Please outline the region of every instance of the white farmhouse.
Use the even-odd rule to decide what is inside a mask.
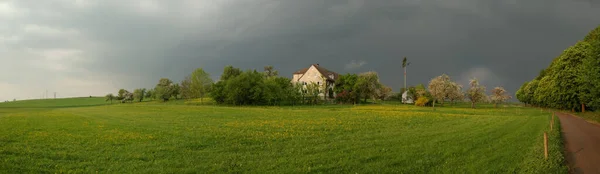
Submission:
[[[292,83],[301,85],[305,86],[312,83],[315,83],[321,87],[319,96],[324,97],[326,93],[328,97],[332,98],[335,97],[334,89],[335,85],[335,82],[338,78],[339,74],[328,70],[324,68],[319,66],[319,64],[313,64],[309,67],[297,71],[293,74]]]

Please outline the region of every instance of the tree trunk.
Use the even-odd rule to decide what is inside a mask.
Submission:
[[[572,108],[572,112],[575,112],[574,108]]]
[[[434,100],[433,103],[433,110],[435,110],[435,106],[436,100]]]
[[[585,104],[583,103],[581,103],[582,113],[586,112],[585,111]]]
[[[494,103],[494,108],[497,108],[497,103]]]
[[[475,103],[473,101],[471,106],[474,110],[475,106]]]

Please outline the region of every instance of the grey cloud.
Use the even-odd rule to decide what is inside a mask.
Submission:
[[[346,70],[350,70],[359,68],[367,64],[365,61],[358,61],[352,60],[351,62],[346,64],[345,67]]]
[[[398,90],[402,83],[401,59],[406,56],[413,63],[408,68],[408,84],[428,83],[431,78],[445,73],[460,81],[481,71],[489,74],[478,78],[488,87],[499,85],[514,93],[521,83],[532,78],[566,47],[573,44],[600,23],[600,6],[585,0],[518,1],[470,0],[339,0],[323,1],[309,0],[197,1],[109,0],[105,1],[83,0],[74,1],[62,0],[35,1],[31,0],[0,1],[0,54],[0,92],[0,100],[16,98],[34,98],[46,88],[68,95],[101,95],[121,88],[152,87],[160,77],[181,80],[195,68],[201,67],[217,78],[224,66],[231,65],[245,69],[260,69],[266,65],[273,65],[284,75],[291,76],[292,72],[316,63],[339,73],[355,73],[372,70],[379,72],[382,82]],[[359,66],[362,59],[367,63],[358,68],[347,68],[354,59]]]

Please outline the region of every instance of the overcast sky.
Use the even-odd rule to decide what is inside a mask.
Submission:
[[[133,89],[140,87],[152,88],[162,76],[179,82],[196,68],[203,68],[217,80],[226,64],[245,69],[260,69],[266,65],[273,65],[284,76],[291,77],[291,73],[314,63],[339,73],[358,73],[372,70],[379,73],[382,82],[398,91],[402,84],[401,60],[405,55],[411,63],[408,70],[408,85],[427,83],[431,78],[445,73],[466,86],[467,78],[476,77],[490,89],[496,86],[504,86],[513,94],[522,83],[533,78],[566,48],[581,39],[591,30],[600,24],[600,2],[596,0],[280,0],[190,0],[186,1],[120,0],[0,0],[0,100],[41,98],[46,90],[58,93],[58,97],[101,95],[116,93],[119,88]]]

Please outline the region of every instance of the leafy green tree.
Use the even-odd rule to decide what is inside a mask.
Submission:
[[[515,94],[515,95],[519,101],[523,102],[526,105],[527,104],[526,99],[525,93],[527,92],[525,90],[526,86],[531,82],[527,82],[525,83],[519,88]]]
[[[289,92],[292,91],[289,89],[293,88],[293,86],[290,79],[283,77],[269,77],[264,80],[265,86],[267,92],[264,93],[268,104],[271,105],[280,105],[284,102],[288,101],[289,102],[293,102],[294,98],[293,93]]]
[[[239,69],[240,68],[235,68],[232,66],[226,66],[222,75],[221,76],[220,80],[222,81],[226,81],[231,78],[238,76],[244,72]]]
[[[224,69],[219,81],[218,82],[211,85],[210,96],[214,100],[219,104],[225,104],[231,100],[227,100],[228,94],[226,88],[228,81],[242,74],[242,72],[239,68],[235,68],[231,66],[226,66]]]
[[[145,96],[146,90],[145,88],[141,88],[139,89],[135,89],[133,94],[133,98],[137,100],[139,101],[137,102],[142,102]]]
[[[533,80],[526,85],[523,92],[524,96],[524,102],[533,105],[539,105],[539,103],[537,103],[534,97],[535,96],[535,92],[537,89],[540,81],[538,80]]]
[[[583,61],[582,69],[583,73],[578,80],[581,84],[580,89],[581,92],[585,92],[581,96],[581,100],[591,108],[594,109],[600,109],[600,46],[600,27],[598,27],[586,38],[590,43],[589,58]],[[582,112],[585,112],[585,107],[586,106],[582,105]]]
[[[174,88],[173,86],[173,82],[170,79],[166,78],[161,78],[156,86],[154,91],[157,98],[162,100],[166,102],[167,101],[172,97]]]
[[[600,61],[600,26],[592,31],[581,41],[563,51],[563,53],[552,61],[549,67],[541,71],[538,77],[534,80],[523,85],[521,89],[517,92],[517,98],[522,102],[544,107],[549,107],[561,109],[570,109],[574,111],[579,110],[583,112],[588,108],[594,109],[598,107],[597,99],[600,93],[598,87],[599,83]]]
[[[580,94],[579,99],[581,102],[581,111],[585,112],[586,104],[588,108],[596,109],[600,108],[600,44],[600,26],[594,30],[584,39],[588,45],[582,44],[579,51],[586,57],[583,61],[581,69],[581,74],[576,81],[580,84],[579,89]]]
[[[340,75],[336,81],[334,90],[337,95],[337,100],[344,103],[351,102],[356,103],[360,102],[360,97],[359,92],[355,90],[356,83],[358,80],[358,75],[354,74],[347,74],[345,75]],[[338,95],[341,94],[343,95]]]
[[[558,92],[556,87],[555,86],[555,82],[551,76],[544,76],[539,82],[533,96],[534,96],[533,100],[538,106],[545,107],[553,107],[562,109],[566,108],[564,106],[556,105],[557,99],[553,92]]]
[[[303,98],[302,89],[302,85],[296,84],[291,84],[291,88],[289,88],[285,91],[288,95],[288,101],[291,103],[289,104],[295,105],[299,103]]]
[[[106,100],[104,101],[110,101],[112,105],[112,101],[116,98],[115,97],[111,92],[109,95],[108,93],[105,97]]]
[[[263,81],[264,75],[256,71],[247,71],[243,73],[228,80],[224,90],[226,98],[225,97],[225,102],[230,104],[237,105],[258,105],[267,103],[266,102],[263,94],[267,92]]]
[[[201,68],[198,68],[191,74],[190,85],[191,96],[194,98],[200,98],[202,103],[203,99],[209,91],[213,83],[213,81],[210,77],[210,75]]]
[[[374,98],[376,94],[376,90],[379,89],[380,85],[378,74],[372,71],[370,72],[363,73],[359,75],[355,85],[354,88],[355,91],[359,92],[362,96],[364,100],[364,102],[366,102],[368,98]]]
[[[171,95],[177,100],[178,100],[181,93],[181,86],[177,83],[175,83],[170,86],[171,90]]]
[[[273,68],[275,67],[271,66],[265,66],[264,68],[264,72],[266,77],[275,77],[279,75],[278,71]]]
[[[595,43],[600,42],[600,26],[597,27],[588,33],[589,34],[585,36],[583,41],[590,43]]]
[[[130,92],[124,89],[120,89],[118,92],[118,95],[116,99],[119,100],[123,100],[125,98],[125,94],[129,93]]]
[[[189,99],[193,98],[192,92],[191,89],[191,78],[190,76],[186,76],[184,80],[182,81],[180,87],[181,85],[181,97],[185,99]]]
[[[211,87],[210,97],[214,100],[215,100],[216,103],[221,104],[225,103],[225,101],[226,95],[224,89],[227,83],[227,81],[218,81],[218,82],[213,84]]]
[[[147,90],[145,94],[145,98],[150,99],[151,99],[151,100],[155,98],[154,91],[154,89],[151,89]]]

